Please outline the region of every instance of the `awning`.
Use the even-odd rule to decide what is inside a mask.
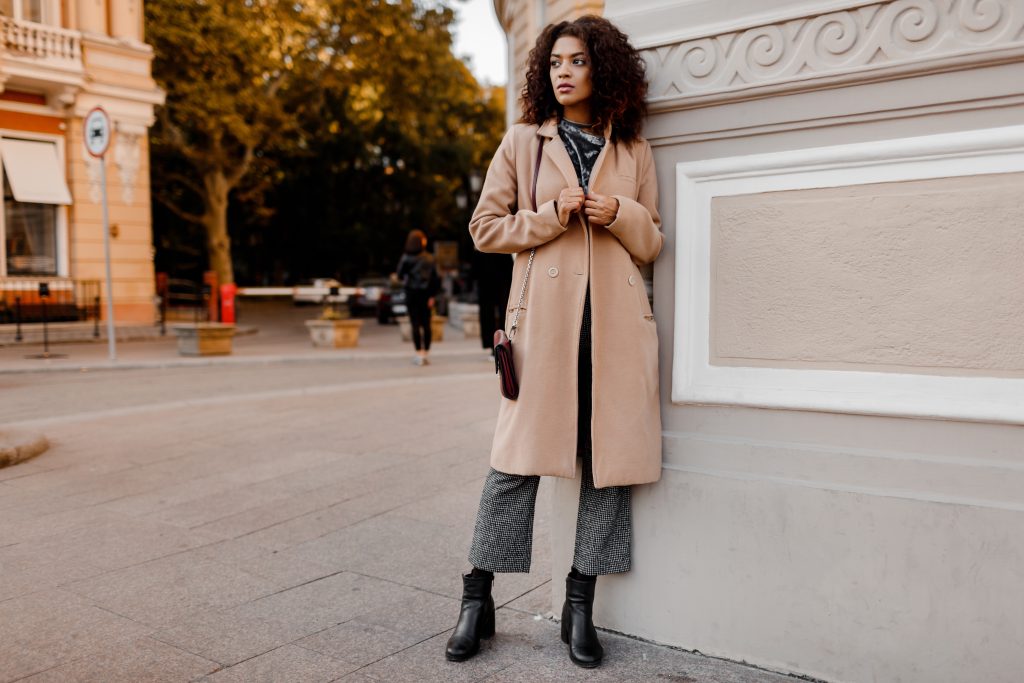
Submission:
[[[58,156],[56,143],[5,138],[0,141],[0,156],[15,199],[19,202],[68,205],[73,202],[65,179],[64,168]]]

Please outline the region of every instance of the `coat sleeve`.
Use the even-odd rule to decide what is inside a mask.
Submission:
[[[653,157],[649,144],[645,139],[642,144],[640,171],[637,199],[614,194],[619,203],[619,211],[614,221],[606,228],[615,235],[637,263],[641,265],[652,262],[659,256],[665,238],[661,230],[661,219],[657,208],[658,200],[658,189]]]
[[[494,156],[487,172],[480,199],[471,219],[469,230],[478,251],[490,253],[517,253],[546,243],[561,235],[568,227],[559,223],[554,200],[543,203],[536,212],[517,207],[518,186],[516,164],[515,128],[511,128],[506,134]],[[535,159],[523,159],[519,162],[530,164],[531,182]]]

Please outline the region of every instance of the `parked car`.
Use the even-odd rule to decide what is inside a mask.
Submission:
[[[355,290],[349,301],[349,306],[354,316],[369,315],[375,316],[380,324],[386,324],[393,321],[398,316],[406,314],[405,295],[403,289],[387,278],[366,278],[358,281]]]

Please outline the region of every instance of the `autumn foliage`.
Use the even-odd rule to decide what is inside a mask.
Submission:
[[[221,280],[245,283],[285,283],[306,277],[334,275],[349,280],[372,271],[388,273],[406,231],[420,227],[433,237],[462,238],[467,211],[456,204],[455,193],[467,187],[471,171],[483,172],[500,138],[504,122],[502,91],[483,89],[450,50],[453,13],[447,6],[404,0],[304,0],[282,3],[271,0],[147,0],[147,40],[155,49],[154,75],[168,95],[151,135],[155,234],[165,267],[175,268],[175,254],[204,253]]]

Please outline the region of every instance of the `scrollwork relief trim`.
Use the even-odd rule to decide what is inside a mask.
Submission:
[[[699,105],[750,94],[751,90],[813,89],[838,78],[876,78],[881,71],[901,76],[911,72],[933,70],[939,61],[945,69],[964,68],[982,61],[1024,59],[1024,0],[892,0],[682,41],[643,50],[650,80],[649,99],[654,109]]]

